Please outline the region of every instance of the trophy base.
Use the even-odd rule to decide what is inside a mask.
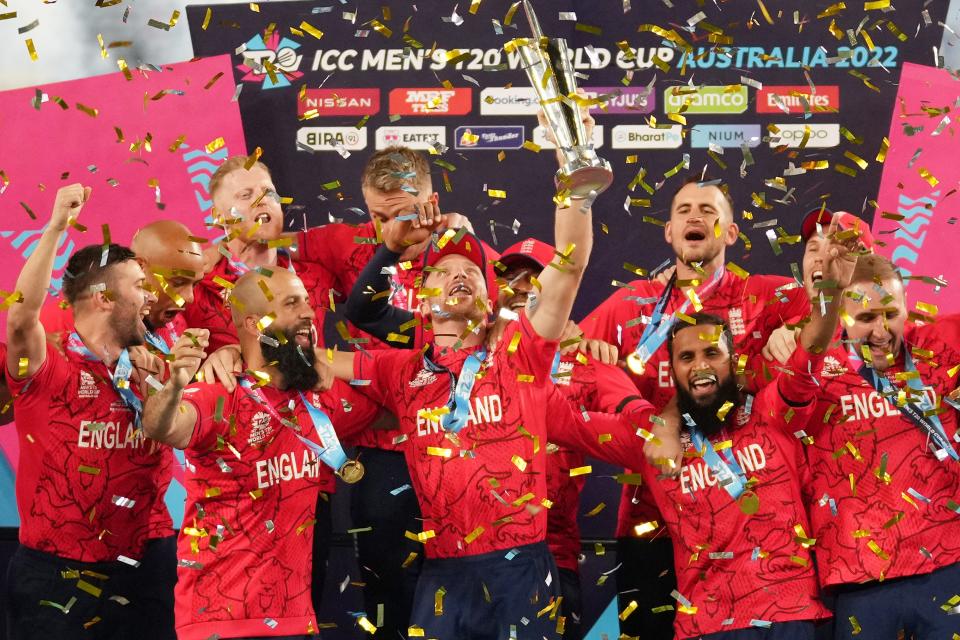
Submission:
[[[556,184],[570,190],[571,197],[584,198],[588,197],[591,192],[601,193],[609,187],[613,180],[613,172],[608,162],[597,157],[596,164],[584,166],[582,162],[574,162],[570,163],[556,173]]]

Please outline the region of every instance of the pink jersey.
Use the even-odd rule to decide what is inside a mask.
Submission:
[[[760,505],[752,515],[723,488],[690,441],[689,431],[683,430],[682,439],[686,453],[679,479],[659,479],[657,470],[645,463],[640,467],[672,538],[679,595],[675,624],[676,636],[681,639],[754,626],[754,621],[779,622],[825,618],[830,615],[817,598],[817,583],[810,549],[804,543],[813,537],[801,494],[806,465],[803,446],[794,432],[803,428],[814,408],[812,387],[803,394],[810,402],[804,407],[793,407],[782,398],[788,392],[797,393],[796,386],[788,388],[790,376],[781,376],[781,383],[766,386],[752,401],[748,412],[744,403],[728,420],[728,426],[710,439],[716,447],[725,441],[747,479],[757,481],[750,489]],[[808,371],[808,362],[819,363],[823,358],[810,356],[799,348],[787,366],[799,376]]]
[[[843,350],[835,349],[829,353],[821,375],[823,381],[818,410],[806,430],[815,441],[806,450],[812,472],[809,510],[814,529],[810,536],[816,538],[817,560],[821,583],[826,586],[924,574],[960,560],[960,463],[949,458],[939,462],[929,448],[927,435],[860,375]],[[943,411],[938,415],[954,449],[958,450],[956,410],[944,403],[942,398],[958,386],[949,370],[960,362],[960,316],[950,315],[924,326],[906,325],[904,348],[910,350],[926,396]],[[896,388],[906,388],[904,353],[885,374]]]
[[[136,560],[141,557],[148,539],[173,535],[172,522],[163,501],[175,461],[169,447],[148,439],[134,424],[134,414],[112,385],[111,372],[102,361],[89,361],[65,347],[66,335],[59,347],[48,343],[44,362],[32,377],[19,381],[7,374],[7,382],[15,397],[14,408],[20,447],[20,464],[15,486],[21,521],[20,538],[22,545],[62,557],[84,562],[116,561],[120,556]]]
[[[554,379],[557,388],[571,404],[575,413],[592,412],[620,414],[634,422],[634,433],[637,427],[650,428],[650,424],[640,424],[639,420],[649,418],[649,404],[642,400],[635,386],[626,373],[614,366],[604,364],[581,354],[570,354],[560,359]],[[570,475],[570,470],[585,466],[586,461],[582,451],[560,446],[555,453],[548,453],[547,464],[548,496],[552,503],[548,516],[547,543],[559,567],[577,571],[581,544],[579,524],[577,519],[581,492],[588,476],[581,474]],[[633,445],[641,449],[644,442],[637,440]]]
[[[297,438],[294,428],[281,424],[277,416],[298,423],[304,436],[318,443],[312,421],[296,392],[285,392],[268,386],[261,389],[264,398],[276,412],[276,416],[239,386],[230,394],[220,384],[194,384],[187,388],[183,398],[196,408],[197,419],[191,440],[185,451],[187,496],[184,523],[178,542],[178,582],[176,588],[176,626],[180,640],[206,640],[211,637],[280,636],[306,634],[318,630],[311,602],[311,559],[315,508],[318,492],[333,486],[333,471]],[[345,435],[368,426],[378,408],[344,384],[338,382],[329,392],[305,394],[310,403],[326,412],[339,434]]]
[[[217,262],[194,287],[194,302],[186,306],[182,315],[186,327],[210,329],[208,354],[227,344],[239,344],[229,309],[225,306],[230,290],[221,283],[235,283],[241,274],[225,257],[221,256]],[[310,297],[311,304],[316,314],[315,325],[319,336],[323,336],[324,316],[330,305],[331,278],[325,270],[315,264],[294,260],[293,265],[297,275],[303,283]],[[286,255],[281,253],[278,257],[278,263],[271,269],[280,269],[289,268],[290,262]]]
[[[718,315],[728,322],[739,353],[747,356],[746,370],[753,373],[750,388],[755,390],[765,385],[768,377],[763,371],[763,359],[760,353],[770,333],[784,323],[784,319],[807,315],[809,303],[802,287],[791,287],[793,281],[782,276],[750,275],[744,280],[727,269],[716,287],[707,295],[702,296],[702,312]],[[659,282],[639,279],[618,290],[585,318],[580,326],[586,336],[604,340],[620,347],[622,358],[636,350],[644,330],[665,287]],[[665,342],[652,356],[641,375],[632,374],[632,378],[643,396],[659,410],[673,397],[674,392],[667,349]],[[634,527],[639,524],[657,520],[657,511],[646,488],[624,484],[617,530],[617,537],[635,536]],[[677,311],[688,299],[678,287],[674,287],[663,315]],[[684,312],[694,313],[693,307]]]

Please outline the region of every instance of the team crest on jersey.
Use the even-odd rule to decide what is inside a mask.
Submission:
[[[247,442],[252,446],[256,446],[266,441],[272,432],[271,424],[271,414],[264,412],[257,412],[251,420],[251,432]]]
[[[836,357],[828,355],[824,359],[823,366],[821,372],[821,377],[837,377],[843,375],[846,371],[846,367],[844,367]]]
[[[416,388],[423,387],[436,381],[436,374],[425,368],[419,371],[414,379],[409,382],[409,388]]]
[[[555,384],[560,385],[568,386],[571,384],[572,372],[574,367],[574,363],[561,361],[558,366],[557,373],[551,375]]]
[[[737,307],[729,309],[728,320],[728,325],[733,336],[741,336],[745,334],[745,326],[743,318],[743,312],[741,308],[735,308]]]
[[[92,374],[84,370],[79,371],[80,381],[78,392],[78,398],[98,398],[100,390],[95,379]]]

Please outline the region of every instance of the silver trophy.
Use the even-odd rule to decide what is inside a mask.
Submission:
[[[554,133],[558,148],[564,160],[556,178],[558,187],[569,190],[570,195],[576,197],[587,197],[592,190],[598,194],[609,188],[614,176],[609,162],[597,156],[581,119],[576,102],[571,98],[577,91],[576,81],[570,60],[566,41],[561,38],[545,38],[529,0],[524,0],[523,5],[532,33],[532,39],[519,41],[518,50],[523,60],[526,73],[538,96],[548,124]]]

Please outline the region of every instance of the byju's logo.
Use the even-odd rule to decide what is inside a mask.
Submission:
[[[243,62],[236,68],[246,73],[240,80],[250,82],[262,82],[262,89],[270,89],[290,86],[292,80],[300,78],[303,74],[298,71],[302,60],[302,55],[296,52],[301,46],[298,42],[286,37],[281,38],[275,30],[265,42],[261,33],[257,34],[246,43],[242,52]]]

